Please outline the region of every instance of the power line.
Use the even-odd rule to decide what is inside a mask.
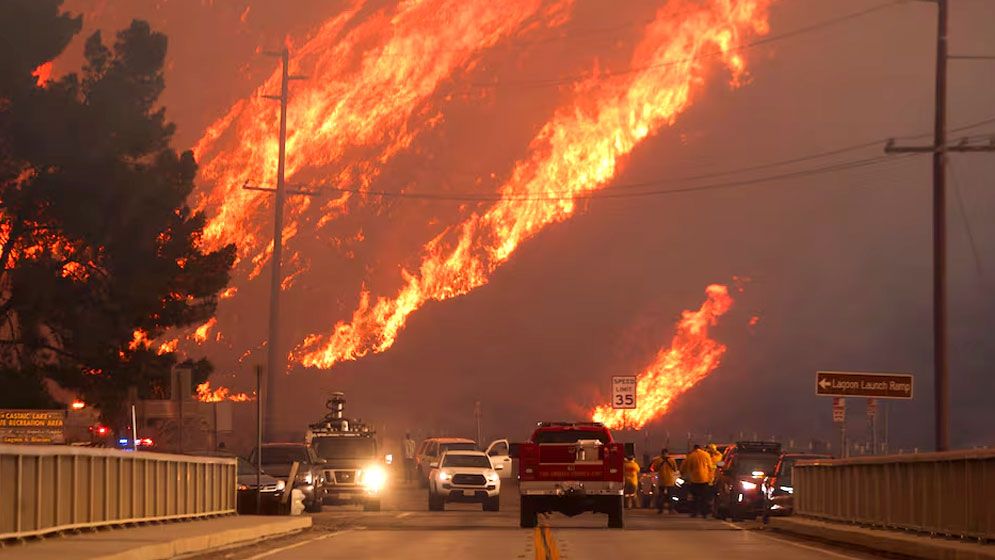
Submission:
[[[756,47],[787,39],[833,26],[877,12],[911,0],[893,0],[866,9],[829,19],[780,34],[773,35],[745,43],[732,49],[738,51]],[[590,79],[589,75],[574,74],[557,78],[534,80],[525,80],[488,83],[475,82],[469,85],[484,88],[488,88],[512,86],[521,87],[547,87],[571,84],[581,80]],[[602,75],[603,79],[610,79],[642,71],[688,63],[701,58],[717,56],[723,54],[723,50],[714,50],[693,56],[647,65],[636,66]]]
[[[839,162],[834,164],[753,178],[689,186],[631,192],[613,192],[619,189],[656,186],[667,183],[655,182],[609,186],[599,190],[571,195],[529,196],[515,196],[434,193],[411,193],[391,191],[365,191],[360,189],[338,188],[329,187],[333,191],[376,197],[436,201],[459,202],[552,202],[609,199],[639,198],[715,190],[721,190],[795,178],[802,178],[853,169],[881,165],[897,159],[889,156],[878,156],[869,158]],[[911,153],[905,157],[913,157]]]

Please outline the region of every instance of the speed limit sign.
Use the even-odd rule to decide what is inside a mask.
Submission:
[[[613,409],[635,409],[637,404],[636,397],[636,387],[637,385],[636,376],[613,376],[611,379],[612,392],[611,403]]]

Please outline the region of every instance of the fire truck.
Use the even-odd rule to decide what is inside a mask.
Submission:
[[[346,401],[343,393],[336,392],[325,402],[329,412],[319,421],[310,425],[306,435],[306,441],[322,462],[324,493],[324,504],[361,504],[366,511],[380,511],[381,499],[388,481],[385,457],[381,453],[374,429],[360,420],[346,418],[344,411]]]
[[[517,444],[514,454],[519,458],[520,508],[520,524],[522,528],[536,527],[538,513],[558,512],[571,517],[586,512],[608,514],[608,528],[620,528],[624,527],[623,512],[623,464],[628,444],[616,443],[608,429],[600,423],[584,422],[540,422],[527,443]]]

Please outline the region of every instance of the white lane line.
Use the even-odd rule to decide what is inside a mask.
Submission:
[[[757,532],[759,535],[769,539],[801,548],[831,556],[848,560],[862,560],[858,557],[849,555],[826,549],[808,545],[788,540]]]
[[[350,529],[342,531],[320,535],[314,538],[292,544],[257,554],[246,559],[247,560],[258,560],[264,558],[289,550],[300,547],[305,545],[337,536],[350,531]]]
[[[402,519],[410,516],[413,515],[413,512],[404,512],[399,514],[395,517],[398,519]]]

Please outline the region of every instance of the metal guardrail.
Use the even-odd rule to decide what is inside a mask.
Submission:
[[[80,447],[0,445],[0,539],[30,537],[58,531],[150,521],[186,519],[236,513],[237,465],[234,459],[163,454]]]
[[[995,449],[975,450],[798,462],[793,470],[794,508],[796,514],[833,521],[990,541],[995,539]]]

